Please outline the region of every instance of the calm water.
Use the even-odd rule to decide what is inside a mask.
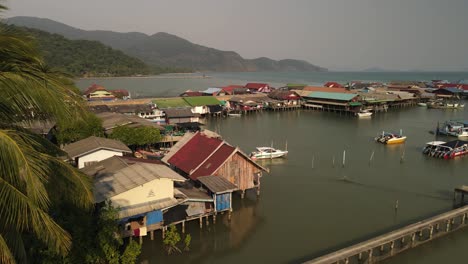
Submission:
[[[468,119],[468,107],[463,111],[430,110],[423,108],[412,108],[383,113],[364,121],[331,113],[305,111],[274,113],[268,112],[236,118],[210,119],[206,128],[219,131],[228,142],[249,153],[255,146],[270,145],[283,148],[287,140],[289,153],[288,159],[279,159],[262,163],[272,171],[262,178],[261,197],[257,200],[253,192],[248,194],[244,200],[235,195],[233,218],[229,224],[225,215],[218,217],[216,225],[211,222],[200,230],[196,221],[189,223],[186,230],[192,235],[191,251],[176,255],[166,256],[162,249],[161,236],[157,233],[155,241],[145,239],[141,259],[143,263],[297,263],[412,222],[451,209],[453,187],[468,183],[468,157],[449,161],[431,158],[421,155],[421,149],[425,143],[435,139],[427,130],[435,128],[437,122],[452,119]],[[258,80],[273,83],[279,76],[257,73],[253,74],[220,74],[211,79],[177,80],[137,79],[110,79],[99,83],[112,89],[123,88],[133,91],[144,91],[150,95],[159,96],[165,93],[172,95],[187,89],[197,90],[212,86]],[[386,263],[465,263],[468,256],[468,228],[390,259]],[[367,80],[420,79],[468,79],[463,73],[417,74],[410,76],[395,73],[386,79],[376,74],[328,73],[308,79],[292,74],[277,83],[298,82],[321,82],[329,80],[345,81],[355,79]],[[408,136],[407,144],[398,146],[386,146],[373,142],[373,138],[383,130],[401,130]],[[91,80],[83,80],[78,84],[85,88]],[[395,213],[395,200],[399,200],[399,210]],[[345,167],[342,166],[344,149],[346,153]],[[371,152],[375,152],[373,161],[369,163]]]

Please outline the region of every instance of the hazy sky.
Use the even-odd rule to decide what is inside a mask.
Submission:
[[[88,30],[101,29],[123,32],[136,31],[151,34],[162,31],[177,35],[195,43],[219,49],[236,51],[245,58],[266,57],[277,59],[291,58],[304,59],[314,64],[335,69],[357,70],[372,67],[400,70],[420,69],[425,70],[468,70],[468,0],[263,0],[94,0],[6,0],[6,4],[10,9],[4,16],[34,16],[52,19],[76,27]]]

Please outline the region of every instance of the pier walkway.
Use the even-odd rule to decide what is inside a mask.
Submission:
[[[306,262],[308,264],[343,263],[374,263],[390,257],[408,249],[412,248],[467,226],[468,209],[468,205],[435,216],[404,227],[371,239],[334,252]]]

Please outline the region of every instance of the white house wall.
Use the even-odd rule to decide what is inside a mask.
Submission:
[[[88,154],[79,158],[78,159],[78,168],[82,168],[84,167],[86,162],[98,162],[114,156],[123,156],[123,153],[121,152],[110,150],[101,149],[94,152]]]
[[[201,114],[201,115],[209,113],[208,112],[208,107],[206,106],[194,106],[196,107],[192,107],[192,112],[195,113]]]
[[[140,204],[146,202],[168,198],[174,198],[174,184],[172,180],[161,178],[163,179],[156,179],[127,191],[110,198],[114,207],[123,207]]]

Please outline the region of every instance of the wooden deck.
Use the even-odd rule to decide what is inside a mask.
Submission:
[[[467,226],[468,206],[464,206],[410,225],[368,240],[323,256],[304,263],[311,264],[340,263],[374,263],[393,256],[398,253],[417,246]]]

